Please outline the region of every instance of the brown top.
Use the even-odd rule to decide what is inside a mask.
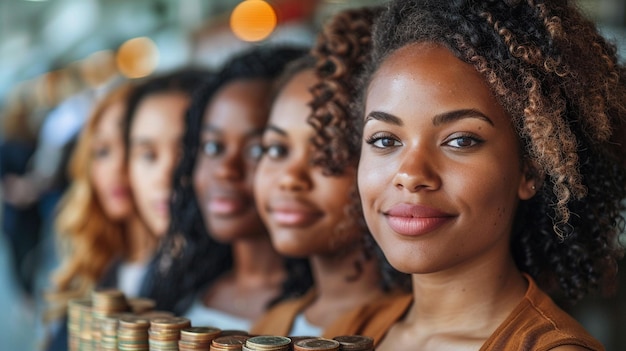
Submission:
[[[604,351],[602,344],[594,338],[573,318],[557,306],[547,294],[540,290],[532,278],[524,274],[529,284],[525,296],[507,318],[486,341],[479,351],[500,350],[522,350],[545,351],[563,345],[574,345],[584,347],[593,351]],[[373,337],[377,346],[392,325],[403,317],[410,307],[413,300],[412,296],[405,295],[398,297],[360,329],[363,335],[367,335]]]
[[[543,292],[529,275],[523,274],[530,284],[523,299],[505,320],[481,347],[480,351],[495,350],[525,350],[542,351],[565,345],[574,345],[584,347],[593,351],[604,351],[605,349],[601,343],[593,337],[572,317],[557,306],[548,295]]]
[[[382,337],[393,324],[402,317],[407,308],[397,304],[397,300],[407,300],[407,307],[412,300],[411,295],[402,295],[394,294],[354,309],[339,318],[323,331],[322,337],[330,339],[337,336],[346,335],[363,335],[373,337],[377,343],[378,337]],[[251,334],[260,335],[281,335],[288,336],[296,316],[315,300],[316,294],[312,289],[302,297],[285,301],[271,308],[252,328]]]

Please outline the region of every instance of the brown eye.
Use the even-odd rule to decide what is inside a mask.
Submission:
[[[469,148],[477,145],[483,142],[483,140],[477,138],[472,136],[459,136],[448,140],[445,144],[454,148]]]

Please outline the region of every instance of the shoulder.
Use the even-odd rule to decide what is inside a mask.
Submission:
[[[539,289],[531,278],[527,277],[529,281],[529,288],[524,298],[486,342],[487,349],[514,349],[524,348],[523,345],[534,345],[533,349],[544,350],[604,350],[603,346],[572,317],[556,305],[549,296]]]
[[[339,322],[344,326],[343,335],[355,334],[373,337],[375,344],[378,344],[387,333],[390,328],[404,316],[414,300],[412,294],[393,294],[377,300],[360,307],[345,315]]]
[[[303,296],[283,301],[273,306],[265,312],[263,316],[255,322],[251,330],[251,334],[258,334],[287,335],[291,329],[294,320],[298,313],[313,301],[315,297],[315,292],[312,290]]]

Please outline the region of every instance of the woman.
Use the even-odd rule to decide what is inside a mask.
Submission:
[[[264,156],[259,166],[255,186],[258,206],[263,219],[269,228],[273,245],[280,254],[292,257],[307,257],[311,261],[315,286],[304,298],[288,300],[276,306],[251,329],[254,334],[270,334],[300,336],[334,336],[360,333],[360,325],[381,301],[387,301],[387,289],[382,278],[379,263],[366,243],[367,231],[363,223],[356,196],[356,153],[354,149],[347,149],[350,131],[343,128],[349,114],[348,104],[353,76],[369,47],[368,42],[370,27],[377,9],[347,10],[335,16],[324,28],[313,51],[321,57],[318,61],[311,57],[300,61],[285,73],[263,137]],[[314,127],[331,120],[334,125],[326,130],[329,134],[315,139],[316,144],[310,143],[317,133]],[[329,51],[336,54],[331,61],[323,54]],[[331,151],[337,148],[342,148],[337,156]],[[327,79],[320,83],[320,75]],[[310,93],[314,86],[315,95]]]
[[[626,193],[624,138],[626,108],[622,103],[626,97],[624,66],[618,65],[614,49],[580,13],[565,1],[487,1],[483,2],[393,1],[375,26],[372,58],[365,75],[360,119],[363,143],[357,178],[368,227],[392,265],[401,271],[412,274],[414,297],[397,301],[402,312],[391,329],[380,331],[382,339],[376,350],[422,349],[489,350],[603,350],[603,346],[553,303],[544,290],[577,300],[594,287],[608,288],[615,275],[616,259],[622,254],[616,238],[625,222],[620,213]]]
[[[172,177],[180,156],[185,125],[185,114],[189,106],[192,94],[208,74],[204,71],[192,69],[184,69],[158,76],[150,77],[138,85],[130,96],[124,122],[126,142],[128,146],[127,162],[131,189],[142,219],[153,236],[156,244],[149,259],[142,268],[146,277],[142,287],[142,295],[155,299],[157,309],[178,312],[171,301],[160,297],[160,293],[155,285],[160,278],[157,271],[156,263],[159,252],[166,249],[163,242],[172,217],[177,215],[169,209],[172,198]],[[171,280],[162,284],[174,284]]]
[[[179,284],[158,287],[159,293],[174,301],[180,293],[187,293],[187,297],[176,302],[180,311],[196,325],[208,325],[224,329],[249,330],[251,325],[273,300],[284,294],[299,295],[310,286],[310,276],[306,262],[286,262],[272,247],[265,228],[258,216],[252,191],[252,184],[258,160],[261,154],[260,139],[267,120],[272,82],[286,63],[303,54],[303,50],[290,48],[262,47],[237,55],[216,75],[205,81],[194,97],[187,117],[182,159],[174,177],[174,201],[172,211],[176,213],[169,231],[166,246],[171,249],[161,257],[163,282],[178,279]]]
[[[56,229],[63,249],[62,262],[53,279],[54,290],[48,297],[52,307],[58,309],[56,316],[65,314],[67,304],[70,299],[88,296],[95,287],[112,287],[120,289],[129,297],[140,295],[140,280],[133,275],[134,267],[144,265],[152,255],[156,242],[136,211],[129,186],[126,167],[122,125],[127,99],[132,90],[132,85],[127,83],[112,91],[99,102],[81,133],[72,156],[69,171],[71,179],[71,185],[62,201],[56,221]],[[66,337],[60,335],[58,341],[66,341]]]

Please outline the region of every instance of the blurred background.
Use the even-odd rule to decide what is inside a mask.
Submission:
[[[79,128],[87,110],[81,99],[88,98],[99,89],[122,77],[134,79],[187,66],[218,68],[230,54],[250,46],[271,42],[310,45],[317,30],[329,15],[342,8],[384,3],[380,0],[268,0],[275,13],[262,13],[259,7],[241,10],[240,4],[261,1],[219,0],[0,0],[0,140],[18,140],[26,146],[23,153],[12,155],[10,160],[20,173],[32,166],[33,151],[42,138],[61,144],[68,143]],[[20,226],[29,230],[16,233],[10,232],[17,224],[5,220],[6,208],[0,214],[3,232],[0,239],[0,350],[37,350],[46,330],[42,320],[43,302],[42,297],[49,283],[49,274],[57,266],[51,222],[58,195],[53,194],[32,206],[32,217]],[[609,299],[590,297],[576,306],[565,306],[610,350],[626,350],[626,276],[621,273],[619,294]],[[622,60],[626,59],[626,0],[578,0],[579,4],[592,20],[596,22],[605,36],[617,44]],[[49,113],[65,105],[67,113],[57,113],[55,123],[45,123]],[[0,174],[4,177],[6,158],[4,154]]]

